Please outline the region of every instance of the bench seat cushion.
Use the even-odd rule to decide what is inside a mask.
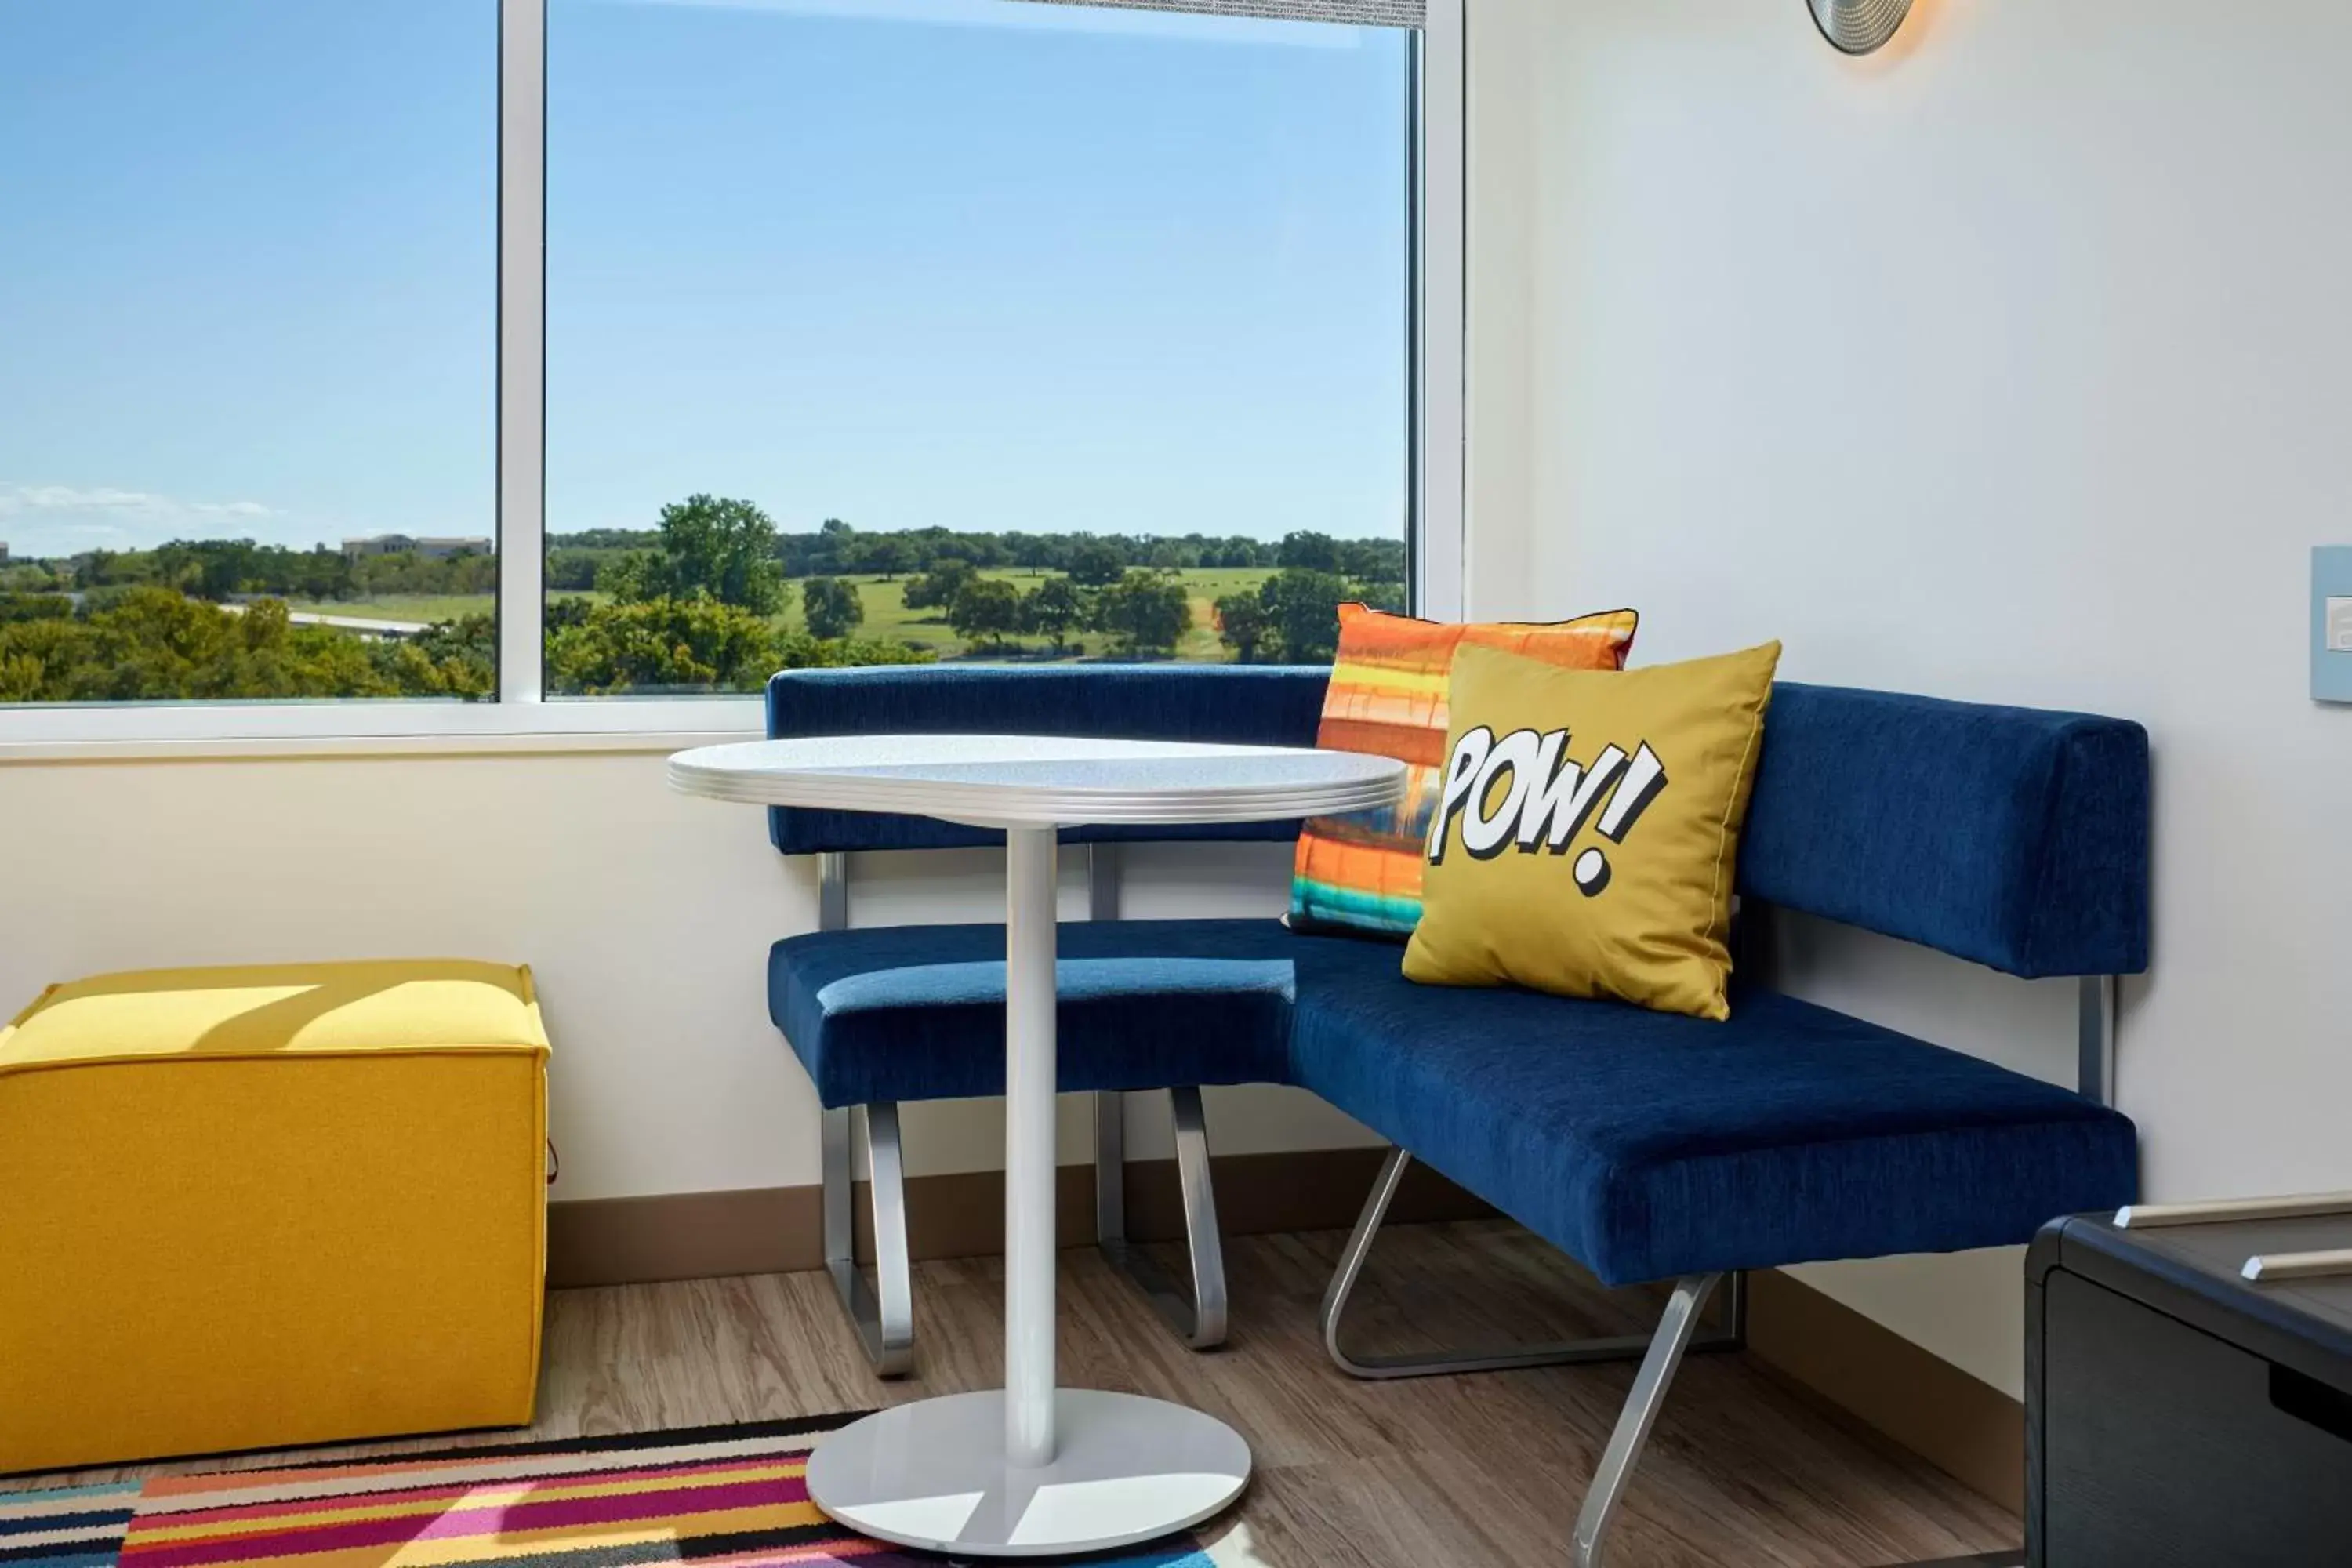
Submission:
[[[2135,1201],[2137,1134],[2128,1119],[2066,1089],[1775,992],[1734,988],[1728,1023],[1510,990],[1452,991],[1362,973],[1339,984],[1322,963],[1300,962],[1292,1078],[1552,1241],[1612,1286],[1700,1272],[2024,1243],[2052,1216]]]
[[[2080,1095],[1774,992],[1734,990],[1732,1020],[1719,1023],[1520,991],[1433,988],[1403,981],[1393,944],[1293,933],[1275,921],[1222,920],[1063,925],[1062,1083],[1066,1089],[1285,1080],[1310,1089],[1562,1247],[1612,1285],[1705,1271],[2025,1243],[2050,1216],[2136,1200],[2136,1132],[2129,1121]],[[831,1104],[1002,1091],[1002,977],[963,971],[951,1004],[923,1000],[944,982],[919,972],[836,991],[831,1015],[819,994],[845,978],[898,966],[1002,962],[1001,927],[881,928],[788,939],[771,959],[771,1006]],[[1165,979],[1129,998],[1116,988],[1158,971]]]
[[[771,1016],[810,1072],[826,1107],[1002,1094],[1004,1085],[1004,941],[1001,925],[877,927],[812,933],[775,943],[770,961]],[[1286,1079],[1295,973],[1286,952],[1270,950],[1256,921],[1201,921],[1185,925],[1237,928],[1191,942],[1103,942],[1120,926],[1066,923],[1058,933],[1057,1080],[1064,1090],[1139,1089]]]

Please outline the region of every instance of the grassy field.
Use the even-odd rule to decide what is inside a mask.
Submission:
[[[856,635],[903,641],[935,650],[943,658],[958,657],[967,650],[940,609],[907,609],[903,600],[905,574],[886,580],[875,575],[849,575],[843,579],[857,587],[866,617]],[[1212,605],[1216,597],[1254,589],[1273,573],[1271,568],[1197,568],[1180,573],[1191,606],[1193,625],[1177,648],[1180,659],[1217,662],[1230,656],[1216,637]],[[298,612],[378,620],[425,623],[493,613],[491,595],[384,595],[344,601],[293,603],[289,607]],[[984,571],[982,576],[1010,580],[1026,593],[1049,574],[1012,569]],[[796,583],[791,605],[782,619],[786,626],[804,626]],[[1073,637],[1090,655],[1104,651],[1104,637],[1080,631]],[[1045,638],[1017,639],[1015,646],[1044,650]],[[556,596],[603,601],[604,594],[564,593]]]
[[[943,658],[962,654],[966,647],[949,625],[943,609],[908,609],[903,603],[904,575],[888,580],[861,574],[842,578],[857,588],[865,615],[860,636],[895,639],[936,649]],[[1273,573],[1268,568],[1198,568],[1180,573],[1192,611],[1192,628],[1179,645],[1179,658],[1213,662],[1231,657],[1216,637],[1212,605],[1218,596],[1255,587]],[[980,575],[1011,581],[1026,593],[1050,574],[1012,569],[991,569]],[[1078,632],[1072,637],[1089,655],[1104,651],[1101,635]],[[797,593],[784,620],[792,627],[803,625]],[[1044,638],[1016,639],[1016,646],[1042,649],[1047,646]]]

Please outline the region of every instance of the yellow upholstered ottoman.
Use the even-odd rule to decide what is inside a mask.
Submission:
[[[528,971],[482,963],[423,961],[183,970],[110,975],[53,987],[0,1034],[0,1471],[530,1422],[535,1395],[543,1279],[546,1039]]]

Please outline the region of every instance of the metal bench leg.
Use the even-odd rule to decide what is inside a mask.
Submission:
[[[876,1267],[871,1288],[855,1259],[851,1107],[823,1112],[823,1233],[826,1264],[838,1298],[877,1376],[900,1376],[910,1368],[912,1349],[911,1289],[898,1107],[895,1102],[879,1102],[862,1107],[868,1143]]]
[[[1573,1536],[1573,1568],[1601,1568],[1611,1523],[1674,1378],[1689,1347],[1703,1304],[1721,1278],[1721,1274],[1687,1275],[1675,1283],[1654,1336],[1650,1340],[1639,1371],[1579,1515]]]
[[[1188,1086],[1169,1090],[1190,1264],[1191,1290],[1173,1279],[1147,1251],[1127,1239],[1124,1196],[1123,1094],[1113,1090],[1096,1095],[1097,1165],[1096,1179],[1097,1243],[1107,1261],[1139,1288],[1179,1337],[1190,1347],[1201,1351],[1221,1345],[1227,1333],[1227,1300],[1201,1091]]]
[[[1376,1237],[1412,1157],[1403,1148],[1392,1148],[1382,1166],[1323,1299],[1319,1321],[1327,1352],[1340,1370],[1361,1379],[1390,1379],[1551,1366],[1630,1361],[1642,1357],[1653,1342],[1645,1335],[1615,1336],[1504,1349],[1456,1351],[1405,1355],[1378,1355],[1352,1353],[1341,1343],[1342,1318]],[[1744,1278],[1733,1274],[1728,1299],[1730,1327],[1692,1346],[1702,1351],[1737,1349],[1744,1342]]]

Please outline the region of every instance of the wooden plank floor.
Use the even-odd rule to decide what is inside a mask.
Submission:
[[[1322,1354],[1315,1310],[1343,1237],[1322,1234],[1230,1239],[1226,1248],[1234,1325],[1230,1345],[1206,1356],[1185,1351],[1089,1247],[1063,1253],[1061,1359],[1065,1384],[1141,1392],[1185,1401],[1228,1419],[1252,1441],[1259,1468],[1241,1507],[1204,1532],[1219,1564],[1292,1568],[1440,1568],[1565,1564],[1570,1523],[1633,1375],[1624,1365],[1370,1384],[1345,1378]],[[821,1275],[811,1273],[564,1291],[551,1296],[538,1437],[626,1431],[856,1409],[998,1383],[1001,1365],[1001,1263],[992,1258],[917,1266],[918,1375],[889,1385],[870,1377]],[[1612,1568],[1705,1564],[1864,1568],[2014,1547],[2017,1520],[1929,1467],[1817,1412],[1735,1354],[1693,1357],[1674,1391],[1622,1512]],[[1592,1290],[1558,1254],[1509,1226],[1495,1223],[1399,1227],[1383,1237],[1360,1293],[1359,1345],[1387,1349],[1643,1329],[1643,1302]],[[134,1468],[51,1479],[91,1481],[142,1472]],[[398,1453],[401,1445],[372,1445],[347,1453]]]

